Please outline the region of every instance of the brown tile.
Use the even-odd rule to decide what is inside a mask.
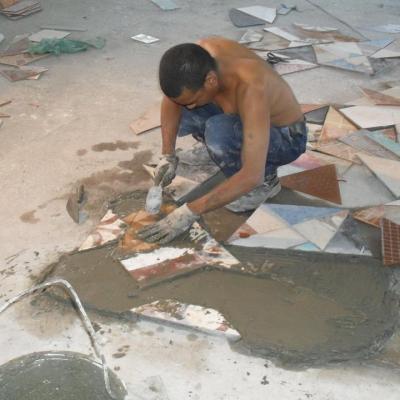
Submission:
[[[25,65],[38,60],[41,59],[45,58],[49,56],[49,54],[38,54],[32,55],[28,53],[21,53],[23,54],[18,54],[6,56],[0,56],[0,64],[3,64],[15,66],[20,66]]]
[[[37,75],[37,72],[34,70],[24,70],[17,69],[13,70],[1,70],[0,73],[4,76],[10,81],[15,82],[13,81],[25,80],[29,78],[30,77]]]
[[[398,264],[400,265],[400,225],[393,222],[385,218],[382,218],[381,227],[382,246],[383,258],[383,263],[388,266]]]
[[[348,120],[338,111],[334,107],[330,107],[325,119],[325,120],[318,143],[321,145],[342,137],[350,133],[359,130],[356,126]]]
[[[325,104],[301,104],[300,106],[303,114],[322,108],[326,106]]]
[[[154,104],[147,110],[137,119],[130,124],[130,129],[137,135],[138,135],[147,131],[158,127],[161,125],[160,118],[160,111],[161,105],[160,100]]]
[[[317,168],[285,176],[280,179],[282,185],[287,188],[320,198],[334,203],[341,204],[340,188],[339,188],[335,165],[331,164],[331,165],[322,166]]]
[[[400,99],[395,97],[384,94],[378,91],[373,90],[365,88],[361,88],[361,89],[370,100],[376,105],[396,106],[400,106]]]
[[[380,228],[381,217],[382,218],[384,214],[384,205],[379,205],[381,206],[377,206],[364,209],[356,211],[352,214],[353,218],[370,225]]]

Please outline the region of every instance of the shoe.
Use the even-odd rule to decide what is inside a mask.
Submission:
[[[281,185],[277,174],[273,174],[266,177],[264,183],[238,199],[232,202],[225,206],[228,210],[235,212],[243,212],[253,210],[266,201],[266,200],[275,196],[279,193],[281,189]]]

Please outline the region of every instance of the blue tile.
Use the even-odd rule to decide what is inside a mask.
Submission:
[[[392,140],[388,138],[381,132],[377,131],[378,132],[368,132],[367,135],[369,138],[383,147],[399,157],[400,157],[400,144],[395,142]]]
[[[286,221],[291,225],[297,224],[310,219],[323,217],[332,215],[342,210],[343,209],[331,207],[320,207],[302,206],[288,205],[272,204],[268,204],[267,207],[277,215]]]
[[[308,243],[305,243],[295,247],[294,249],[296,250],[305,251],[316,251],[320,252],[320,250],[317,246],[310,242],[306,242]]]

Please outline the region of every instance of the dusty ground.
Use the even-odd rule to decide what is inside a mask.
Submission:
[[[0,30],[5,36],[4,47],[15,35],[36,31],[45,24],[86,27],[87,32],[73,32],[72,38],[91,38],[99,35],[107,39],[106,48],[79,54],[48,58],[36,63],[50,68],[40,80],[12,83],[0,78],[0,97],[12,99],[12,104],[1,109],[11,115],[0,128],[0,180],[2,184],[0,199],[2,227],[0,231],[0,300],[6,299],[31,285],[48,264],[80,244],[100,216],[103,202],[119,192],[144,187],[149,183],[140,168],[142,162],[154,160],[159,150],[160,141],[158,130],[135,138],[128,128],[129,123],[150,105],[159,94],[156,77],[157,64],[162,52],[175,43],[195,40],[208,34],[218,34],[237,39],[242,32],[231,24],[227,15],[229,8],[254,4],[250,1],[176,1],[182,9],[164,13],[149,1],[89,1],[82,3],[42,0],[43,12],[15,22],[0,17]],[[400,385],[396,364],[399,360],[399,337],[394,337],[387,351],[393,364],[374,362],[300,371],[283,370],[263,359],[233,352],[224,340],[144,322],[124,323],[93,314],[103,333],[105,354],[122,378],[136,388],[146,377],[160,375],[171,399],[236,399],[265,397],[289,399],[356,399],[397,398]],[[90,344],[71,310],[54,304],[41,308],[26,302],[0,316],[1,363],[34,350],[63,349],[90,353]],[[388,69],[372,77],[324,68],[320,68],[286,77],[301,102],[345,102],[359,95],[357,87],[398,79],[398,69]],[[400,11],[398,1],[314,1],[355,27],[398,22]],[[78,181],[84,181],[90,193],[91,217],[83,226],[76,226],[65,213],[65,196]],[[296,0],[301,12],[278,18],[274,26],[284,26],[296,22],[340,27],[346,33],[355,34],[345,26],[304,0]],[[161,38],[160,42],[147,46],[131,41],[130,35],[145,33]],[[367,38],[380,38],[386,35],[363,30]],[[114,356],[125,345],[123,357]],[[261,3],[279,5],[279,0]]]

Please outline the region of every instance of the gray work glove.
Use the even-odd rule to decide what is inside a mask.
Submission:
[[[171,241],[189,229],[194,222],[198,220],[200,216],[192,212],[185,202],[185,204],[175,210],[166,217],[154,224],[145,227],[138,231],[137,236],[141,239],[153,243],[165,244]]]
[[[175,177],[175,175],[179,159],[176,155],[172,154],[162,155],[158,164],[155,169],[155,173],[154,182],[155,186],[160,186],[164,187],[170,184]]]

